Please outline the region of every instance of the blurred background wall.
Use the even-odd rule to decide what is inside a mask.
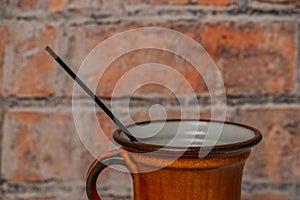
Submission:
[[[149,0],[85,0],[0,0],[0,70],[1,105],[0,109],[1,123],[0,146],[1,164],[0,199],[6,200],[21,199],[45,199],[49,200],[78,199],[85,199],[85,175],[93,159],[79,140],[73,120],[71,103],[73,82],[44,51],[44,46],[49,45],[76,71],[85,57],[97,44],[115,33],[138,27],[153,26],[164,27],[179,31],[191,37],[202,44],[219,67],[225,83],[227,102],[226,120],[245,123],[258,128],[264,134],[264,140],[254,150],[246,165],[243,183],[243,200],[297,200],[300,196],[300,50],[300,0],[165,0],[161,1]],[[165,63],[179,70],[198,93],[198,102],[189,102],[189,94],[184,86],[179,85],[177,90],[192,116],[195,105],[200,105],[201,109],[200,118],[210,118],[210,99],[207,89],[200,77],[196,76],[191,66],[180,58],[174,58],[167,53],[149,50],[135,52],[121,57],[112,64],[104,77],[100,79],[101,87],[97,91],[98,95],[104,97],[106,103],[110,103],[113,86],[122,74],[138,64],[153,62]],[[138,120],[148,119],[148,108],[154,104],[160,104],[166,108],[168,118],[178,117],[179,107],[175,98],[167,89],[154,85],[148,85],[136,91],[137,96],[130,99],[131,117]],[[107,170],[100,178],[104,183],[100,188],[103,199],[131,199],[132,193],[130,175],[112,170]],[[75,100],[86,105],[82,112],[82,119],[87,126],[82,127],[85,132],[93,132],[96,124],[91,124],[89,119],[94,113],[89,109],[93,104],[84,94]],[[99,123],[109,138],[115,126],[100,110],[97,114]],[[124,107],[124,101],[128,96],[123,93],[112,98],[121,114]],[[109,146],[95,140],[101,151],[109,150]],[[127,84],[143,79],[146,74]]]

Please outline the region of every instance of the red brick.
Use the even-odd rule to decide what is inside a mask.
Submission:
[[[145,49],[131,52],[118,58],[109,66],[107,70],[102,76],[99,82],[99,87],[96,94],[107,97],[111,97],[116,83],[127,71],[138,65],[157,62],[171,67],[182,75],[192,87],[190,88],[178,81],[176,82],[171,78],[165,78],[168,77],[172,77],[169,70],[161,71],[159,73],[155,71],[146,73],[141,73],[130,79],[120,87],[120,91],[114,95],[114,97],[127,96],[131,94],[128,88],[138,83],[138,80],[142,81],[146,78],[154,82],[162,82],[168,86],[169,88],[156,85],[147,86],[145,85],[136,92],[136,96],[154,94],[173,96],[169,90],[172,85],[177,95],[192,94],[194,89],[196,93],[207,93],[207,88],[202,78],[190,64],[180,57],[170,53],[157,50]],[[68,32],[70,33],[68,42],[69,44],[66,58],[74,70],[85,57],[95,46],[108,37],[120,32],[134,28],[141,27],[141,24],[125,24],[116,26],[112,25],[92,25],[71,27]],[[74,82],[69,79],[59,78],[61,80],[58,84],[58,94],[69,95]],[[174,28],[178,28],[183,31],[187,28],[190,31],[196,31],[194,27],[190,29],[188,27],[174,26]],[[89,74],[89,80],[93,80],[97,82],[99,78],[95,73],[95,76]],[[169,27],[169,24],[160,24],[158,25]],[[109,51],[101,53],[105,54],[109,54]],[[100,61],[96,60],[95,65]],[[87,41],[83,44],[81,41]],[[192,48],[190,53],[193,53]]]
[[[40,10],[59,11],[63,10],[65,5],[66,0],[18,0],[16,1],[12,1],[8,4],[8,8],[15,11],[16,12],[23,11],[27,12]]]
[[[17,11],[22,11],[29,12],[38,10],[51,11],[49,12],[63,11],[67,9],[74,10],[88,10],[86,9],[93,10],[98,10],[100,9],[102,5],[102,1],[100,0],[88,0],[84,1],[76,0],[18,0],[14,2],[10,2],[10,3],[9,7]]]
[[[223,74],[226,89],[228,94],[267,93],[275,94],[280,93],[293,92],[295,88],[295,69],[296,62],[295,53],[296,49],[295,42],[295,23],[290,21],[282,22],[275,21],[257,22],[250,21],[246,22],[225,21],[211,24],[167,23],[169,24],[162,23],[148,24],[154,26],[160,26],[173,29],[188,35],[202,44],[216,62]],[[125,72],[137,65],[152,62],[156,62],[168,65],[179,71],[188,80],[197,94],[207,93],[207,89],[202,79],[188,63],[170,53],[152,50],[140,50],[122,56],[111,64],[100,80],[101,89],[100,86],[97,91],[98,95],[110,97],[116,83]],[[99,25],[78,26],[70,28],[69,44],[67,58],[70,62],[72,66],[78,66],[93,47],[108,37],[116,33],[133,28],[143,26],[139,24],[116,25]],[[165,95],[168,93],[166,88],[158,87],[145,87],[139,90],[139,95],[159,93]],[[69,94],[73,83],[70,79],[63,79],[64,81],[58,83],[58,93]],[[129,87],[137,83],[137,79],[131,79],[120,89],[123,91],[115,96],[127,96]],[[175,86],[176,94],[191,94],[192,91],[187,88],[183,85]],[[138,76],[141,81],[152,76],[154,81],[161,79],[158,75],[154,78],[155,73],[153,70],[153,74],[141,74]],[[168,77],[168,73],[159,75],[163,77]],[[94,77],[90,77],[96,81],[101,77]],[[86,41],[83,46],[82,40]]]
[[[64,9],[65,5],[65,0],[48,0],[48,8],[46,8],[50,11],[62,11]]]
[[[259,6],[260,4],[260,6],[264,4],[272,5],[277,6],[275,5],[286,6],[296,6],[296,7],[300,6],[300,2],[297,0],[251,0],[249,1],[250,5],[255,5]]]
[[[100,9],[102,5],[102,0],[88,0],[84,1],[78,0],[67,0],[66,7],[68,7],[70,9],[74,10],[91,9]]]
[[[13,181],[40,181],[50,179],[54,179],[60,181],[84,181],[86,176],[87,171],[91,163],[94,159],[87,151],[81,142],[77,134],[71,112],[50,113],[42,112],[20,112],[8,112],[5,116],[2,151],[2,173],[3,178]],[[109,144],[104,143],[100,133],[95,131],[97,124],[92,124],[88,122],[93,113],[83,112],[82,114],[84,125],[79,126],[79,131],[88,133],[89,141],[94,148],[99,151],[99,154],[109,150]],[[103,127],[106,133],[111,137],[111,122],[101,114],[98,114],[99,118],[99,122]]]
[[[264,137],[262,142],[256,147],[254,149],[253,153],[247,162],[245,173],[247,178],[262,179],[274,182],[294,182],[300,179],[300,165],[299,161],[300,149],[300,137],[299,133],[300,123],[300,111],[299,107],[289,107],[285,108],[244,108],[240,110],[240,121],[257,128],[262,132]]]
[[[175,97],[170,88],[173,88],[176,95],[192,94],[194,89],[198,93],[204,93],[208,92],[207,88],[204,81],[193,67],[182,58],[166,51],[146,49],[148,50],[138,50],[120,57],[111,64],[100,79],[97,91],[98,95],[112,96],[112,92],[117,81],[121,79],[124,74],[128,71],[139,65],[150,63],[158,63],[168,66],[175,70],[181,75],[182,75],[185,82],[192,86],[189,88],[178,80],[178,82],[174,81],[175,77],[175,73],[168,70],[159,71],[155,70],[146,72],[141,72],[132,76],[127,76],[127,80],[126,85],[119,86],[119,93],[113,94],[119,96],[128,96],[130,87],[144,80],[150,80],[155,83],[160,83],[165,84],[165,87],[157,84],[143,85],[139,89],[134,92],[134,96],[140,96],[144,94],[163,94],[169,97]],[[155,64],[151,64],[151,68],[155,67]],[[139,80],[136,79],[137,76]]]
[[[57,34],[56,27],[49,25],[45,25],[29,22],[18,22],[16,23],[12,23],[10,29],[10,49],[7,51],[10,62],[5,63],[5,86],[4,91],[6,95],[21,96],[43,96],[50,95],[54,93],[53,83],[55,70],[54,65],[54,60],[45,52],[44,48],[47,44],[56,50]]]
[[[227,93],[278,93],[293,92],[295,85],[295,53],[296,49],[295,42],[295,24],[292,22],[276,22],[269,21],[260,23],[250,22],[224,22],[213,24],[206,24],[201,31],[202,43],[211,56],[213,57],[219,67],[223,69],[223,76]]]
[[[138,4],[143,3],[155,5],[161,5],[165,4],[170,5],[186,5],[190,4],[205,5],[215,6],[219,7],[233,5],[231,4],[235,4],[238,2],[235,0],[163,0],[159,1],[155,0],[142,0],[144,1],[138,0],[129,0],[128,3],[129,4]]]
[[[29,10],[35,8],[37,6],[38,0],[18,0],[18,4],[17,4],[19,8],[21,8],[23,10]]]
[[[66,0],[18,0],[16,4],[13,4],[13,3],[9,6],[13,9],[15,9],[21,11],[28,11],[41,10],[58,11],[63,10],[64,6],[64,1]]]
[[[266,194],[254,195],[246,196],[243,198],[241,199],[246,200],[287,200],[290,198],[285,194],[283,194],[279,193],[281,194],[272,193],[268,193]]]
[[[194,0],[190,1],[195,4],[207,5],[216,6],[223,6],[236,5],[237,3],[237,1],[235,0],[198,0],[192,1]]]
[[[3,70],[5,54],[5,49],[9,41],[8,27],[5,25],[0,25],[0,38],[1,36],[0,44],[0,94],[2,94],[3,90]]]
[[[178,56],[158,50],[151,50],[139,50],[122,56],[113,62],[101,76],[97,90],[97,94],[103,96],[108,97],[112,96],[112,92],[114,91],[116,84],[123,76],[127,72],[137,66],[149,63],[158,63],[170,66],[183,76],[183,80],[192,86],[189,88],[179,82],[177,83],[170,79],[165,79],[165,77],[172,77],[173,72],[168,70],[160,71],[154,70],[149,73],[138,73],[139,80],[136,79],[136,75],[132,76],[126,76],[127,78],[126,84],[119,85],[118,92],[114,93],[114,97],[119,96],[126,96],[130,95],[130,92],[134,92],[134,96],[140,96],[144,94],[163,94],[170,97],[174,95],[170,89],[173,87],[175,94],[191,94],[194,90],[198,93],[204,93],[208,91],[204,82],[199,76],[200,76],[194,68],[188,63]],[[129,91],[129,88],[144,80],[149,80],[150,76],[152,82],[165,84],[165,86],[154,84],[144,85],[140,84],[141,87],[135,91]],[[99,77],[94,77],[96,82]],[[66,87],[61,89],[68,90]]]

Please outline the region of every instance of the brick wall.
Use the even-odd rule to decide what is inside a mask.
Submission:
[[[44,51],[44,45],[51,45],[76,71],[87,54],[96,44],[115,33],[136,27],[155,26],[170,28],[185,33],[203,45],[215,61],[222,73],[226,88],[228,109],[227,120],[245,123],[256,127],[264,133],[264,139],[259,146],[255,148],[246,166],[243,183],[243,200],[297,200],[300,195],[300,98],[300,0],[165,0],[161,1],[149,0],[140,1],[136,0],[89,0],[85,1],[73,0],[2,0],[0,10],[0,72],[1,104],[0,110],[1,132],[0,137],[1,165],[0,198],[5,200],[20,199],[43,199],[47,200],[78,199],[85,199],[85,175],[93,158],[85,149],[77,136],[72,116],[71,103],[72,80],[62,71]],[[149,50],[148,52],[139,52],[117,60],[107,73],[110,78],[101,80],[101,88],[98,94],[106,97],[106,103],[110,99],[113,85],[121,75],[133,66],[155,60],[179,68],[198,94],[198,104],[202,107],[201,118],[209,117],[209,97],[202,81],[195,77],[192,68],[181,59],[173,59],[168,54]],[[142,98],[131,98],[131,117],[140,120],[147,115],[147,110],[152,104],[160,103],[168,108],[167,117],[177,116],[179,111],[178,105],[173,96],[163,89],[152,86],[139,89],[138,94],[147,94]],[[131,181],[128,174],[109,170],[99,178],[106,180],[104,186],[100,188],[102,196],[106,199],[131,199]],[[87,131],[94,131],[95,124],[88,123],[92,113],[89,109],[92,105],[86,96],[78,96],[78,102],[86,102],[87,108],[83,113]],[[97,114],[99,122],[109,137],[114,126],[100,110]],[[187,109],[193,110],[195,103],[189,103],[185,87],[179,86],[178,91],[186,102]],[[114,100],[122,113],[123,98],[118,98]],[[98,144],[102,151],[109,148],[106,144]],[[160,95],[153,94],[159,90]]]

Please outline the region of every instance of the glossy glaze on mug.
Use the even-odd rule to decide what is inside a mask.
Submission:
[[[199,146],[192,146],[188,148],[184,148],[171,146],[157,153],[147,154],[142,153],[152,152],[161,148],[163,146],[151,144],[131,142],[125,137],[123,137],[121,131],[116,131],[113,136],[116,142],[121,143],[121,148],[105,155],[99,159],[103,161],[107,158],[117,157],[122,158],[122,162],[117,160],[115,163],[107,163],[107,165],[114,164],[121,164],[126,166],[131,173],[133,180],[134,200],[180,200],[184,199],[189,200],[241,200],[241,184],[244,164],[250,154],[251,148],[261,140],[261,134],[254,128],[238,124],[226,122],[226,124],[239,126],[251,131],[254,135],[249,139],[237,143],[214,146],[205,158],[199,158]],[[182,151],[182,155],[173,162],[175,154],[174,152]],[[95,191],[92,199],[99,200]],[[86,187],[92,187],[89,182]],[[92,166],[90,172],[96,167]],[[95,164],[100,163],[96,160]],[[91,178],[94,174],[90,175]]]
[[[154,169],[152,172],[140,173],[132,173],[133,180],[134,194],[134,200],[143,200],[147,199],[154,200],[163,200],[172,199],[177,200],[188,199],[211,200],[240,200],[241,190],[241,182],[244,164],[251,151],[220,157],[199,159],[198,157],[181,157],[170,165],[157,170],[156,168],[165,164],[167,157],[157,157],[128,154],[126,151],[121,154],[130,171],[137,171],[137,168],[142,171]]]

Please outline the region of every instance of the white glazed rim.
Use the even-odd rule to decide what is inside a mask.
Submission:
[[[244,150],[245,148],[249,148],[257,144],[262,138],[262,134],[256,129],[252,127],[242,124],[230,122],[226,122],[210,120],[199,120],[191,119],[189,120],[175,119],[164,121],[159,121],[161,120],[143,122],[135,124],[128,126],[128,130],[130,131],[138,138],[139,142],[133,142],[128,139],[120,130],[115,131],[113,136],[115,141],[123,146],[123,147],[128,148],[134,151],[139,151],[148,152],[155,151],[161,149],[165,151],[175,152],[182,151],[188,154],[198,153],[200,149],[210,149],[210,154]],[[184,146],[176,145],[170,146],[158,143],[151,142],[151,138],[138,137],[143,135],[141,134],[142,130],[140,125],[146,124],[148,125],[150,124],[155,125],[163,123],[168,126],[168,124],[177,123],[181,123],[184,125],[189,125],[197,123],[206,127],[209,125],[216,126],[223,125],[223,133],[222,131],[219,138],[220,142],[212,146],[206,146],[196,145]],[[222,142],[222,139],[227,138],[224,136],[228,136],[228,140]],[[196,137],[190,137],[194,139]],[[155,136],[152,137],[155,139]]]

